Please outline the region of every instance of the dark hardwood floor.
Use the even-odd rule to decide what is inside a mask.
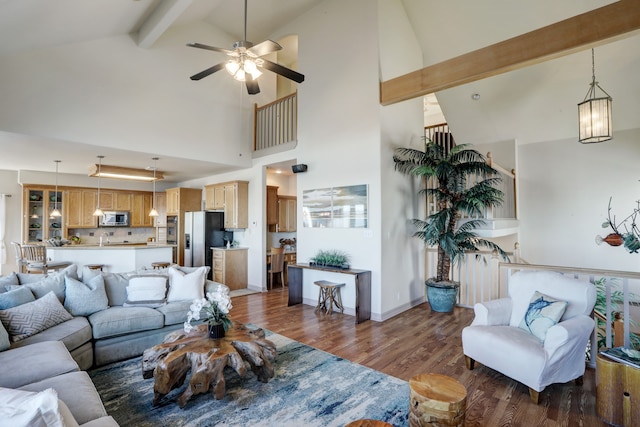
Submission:
[[[573,382],[548,386],[540,395],[540,404],[531,403],[527,387],[477,363],[473,371],[466,370],[461,345],[461,330],[473,320],[473,310],[457,307],[452,314],[436,313],[425,303],[384,322],[368,321],[356,326],[353,316],[335,313],[330,317],[314,311],[314,307],[306,305],[287,306],[287,288],[273,290],[268,293],[256,294],[232,298],[232,319],[245,323],[252,323],[303,343],[407,381],[414,375],[427,372],[439,373],[456,378],[467,388],[466,426],[606,426],[597,418],[595,406],[595,370],[587,368],[582,386]],[[527,361],[521,362],[525,368]]]

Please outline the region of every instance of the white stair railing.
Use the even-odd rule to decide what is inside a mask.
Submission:
[[[297,91],[292,94],[260,107],[255,104],[254,121],[254,151],[262,150],[280,145],[297,140]]]

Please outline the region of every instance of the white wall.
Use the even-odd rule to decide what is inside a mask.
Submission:
[[[383,266],[381,284],[381,318],[387,318],[411,306],[424,301],[424,257],[423,246],[420,240],[412,237],[413,231],[409,220],[413,218],[423,218],[424,199],[417,196],[417,184],[415,180],[394,170],[393,152],[396,147],[411,147],[420,149],[425,145],[421,137],[423,133],[423,107],[421,98],[385,107],[379,107],[381,130],[380,162],[378,166],[380,173],[382,201],[381,208],[382,221],[380,234],[375,237],[381,241],[381,262]],[[382,81],[422,67],[421,52],[400,0],[379,0],[378,5],[379,42],[380,60],[380,80]]]
[[[518,169],[520,188],[521,255],[530,263],[550,264],[566,266],[634,271],[639,271],[640,254],[630,254],[621,247],[612,247],[606,244],[596,245],[595,235],[606,236],[612,229],[601,229],[601,225],[607,218],[607,205],[612,196],[612,213],[618,221],[630,214],[639,198],[640,190],[638,162],[640,158],[640,128],[631,131],[614,132],[614,139],[603,143],[585,145],[578,143],[577,138],[518,146]]]
[[[18,172],[12,171],[0,170],[0,193],[11,195],[11,197],[6,199],[6,209],[7,213],[6,222],[6,229],[4,242],[6,249],[6,263],[0,265],[0,274],[5,274],[12,271],[19,271],[15,261],[15,253],[11,244],[12,241],[21,242],[21,216],[22,194],[22,189],[18,182]]]

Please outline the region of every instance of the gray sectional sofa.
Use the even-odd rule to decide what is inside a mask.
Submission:
[[[174,266],[163,270],[147,270],[128,273],[107,273],[86,269],[79,274],[74,265],[48,276],[14,273],[0,278],[0,364],[3,374],[0,380],[0,387],[34,391],[41,391],[50,387],[56,390],[80,425],[117,425],[105,412],[93,385],[84,370],[141,355],[147,349],[161,342],[167,333],[183,327],[196,288],[203,293],[222,285],[205,279],[209,267],[191,268]],[[27,317],[33,312],[44,313],[43,325],[33,327],[33,320],[22,326],[19,321],[25,312]],[[86,391],[89,405],[76,404],[76,399],[83,399],[73,391],[74,386]],[[164,283],[163,291],[158,294],[158,282]],[[27,360],[28,370],[23,369]]]

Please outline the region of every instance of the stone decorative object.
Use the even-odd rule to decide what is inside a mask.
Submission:
[[[217,400],[223,399],[226,390],[224,370],[227,365],[232,368],[243,378],[247,372],[246,361],[260,382],[267,383],[274,375],[274,364],[277,352],[275,344],[265,338],[263,329],[250,329],[238,322],[234,322],[233,327],[226,331],[225,338],[210,340],[206,324],[199,325],[187,334],[182,330],[174,331],[166,336],[163,343],[146,350],[143,355],[142,364],[143,378],[155,378],[153,405],[158,406],[162,398],[172,390],[182,385],[190,371],[189,385],[178,400],[178,404],[182,409],[193,395],[205,393],[210,390]]]

